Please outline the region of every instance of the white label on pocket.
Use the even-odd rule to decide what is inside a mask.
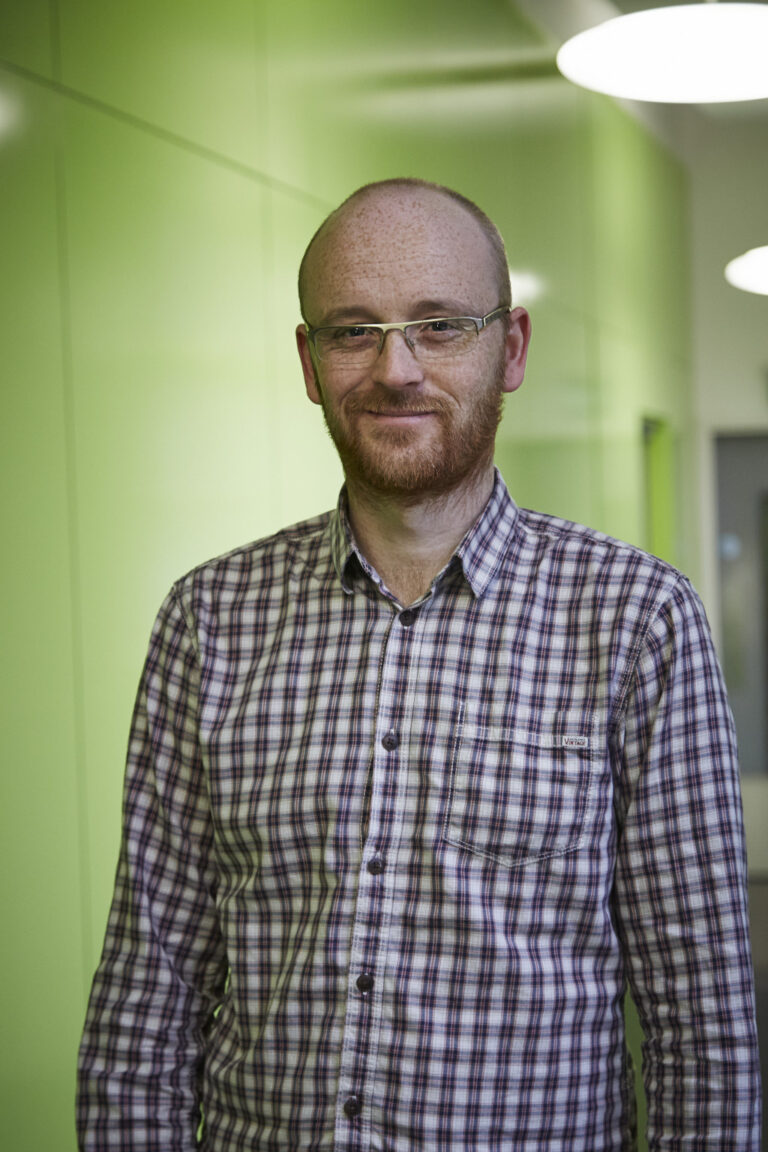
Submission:
[[[589,746],[589,738],[585,736],[567,735],[562,737],[562,746],[566,748],[575,749],[587,749]]]

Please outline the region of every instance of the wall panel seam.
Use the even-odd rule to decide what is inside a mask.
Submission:
[[[177,148],[232,172],[251,182],[288,196],[326,213],[334,207],[330,202],[289,183],[181,135],[70,87],[56,80],[52,80],[25,67],[4,59],[0,59],[0,72],[5,71],[67,99],[156,138]]]

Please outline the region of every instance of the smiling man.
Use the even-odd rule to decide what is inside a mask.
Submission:
[[[323,224],[302,261],[299,284],[303,314],[312,321],[296,330],[308,396],[320,405],[344,467],[351,522],[358,544],[392,593],[406,606],[423,593],[487,502],[494,484],[493,454],[503,395],[522,384],[530,332],[529,317],[522,307],[511,311],[509,277],[501,239],[492,225],[468,210],[467,203],[420,186],[392,184],[354,196]]]
[[[236,1152],[243,1150],[625,1152],[636,1143],[632,1075],[625,1049],[623,1001],[630,984],[645,1031],[644,1063],[651,1148],[758,1152],[760,1106],[740,802],[732,724],[703,611],[686,578],[654,557],[582,527],[516,507],[492,463],[502,400],[522,383],[530,335],[528,314],[513,306],[500,234],[476,206],[448,188],[400,179],[361,188],[328,218],[312,240],[301,266],[298,345],[308,397],[320,406],[344,467],[345,484],[336,510],[205,564],[174,584],[156,622],[134,717],[126,782],[123,844],[104,951],[94,982],[81,1050],[78,1119],[82,1149]]]

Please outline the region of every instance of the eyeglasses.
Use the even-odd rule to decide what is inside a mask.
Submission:
[[[500,306],[484,316],[439,317],[415,321],[378,324],[353,324],[341,326],[307,327],[307,335],[319,360],[333,367],[361,367],[373,364],[381,352],[387,333],[393,330],[401,331],[409,348],[419,361],[445,360],[462,355],[474,346],[480,331],[496,319],[510,312],[508,306]]]

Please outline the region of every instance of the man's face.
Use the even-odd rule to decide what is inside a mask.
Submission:
[[[422,363],[398,332],[390,332],[377,359],[365,368],[332,367],[312,357],[303,324],[297,331],[308,396],[323,407],[326,423],[341,458],[348,481],[384,496],[414,497],[450,491],[486,472],[491,463],[503,392],[514,390],[522,381],[528,335],[527,314],[518,309],[484,328],[468,351],[457,358]],[[305,307],[311,326],[415,320],[444,316],[485,315],[498,306],[498,291],[489,244],[477,222],[460,205],[435,192],[390,191],[354,202],[318,241],[310,262]]]

